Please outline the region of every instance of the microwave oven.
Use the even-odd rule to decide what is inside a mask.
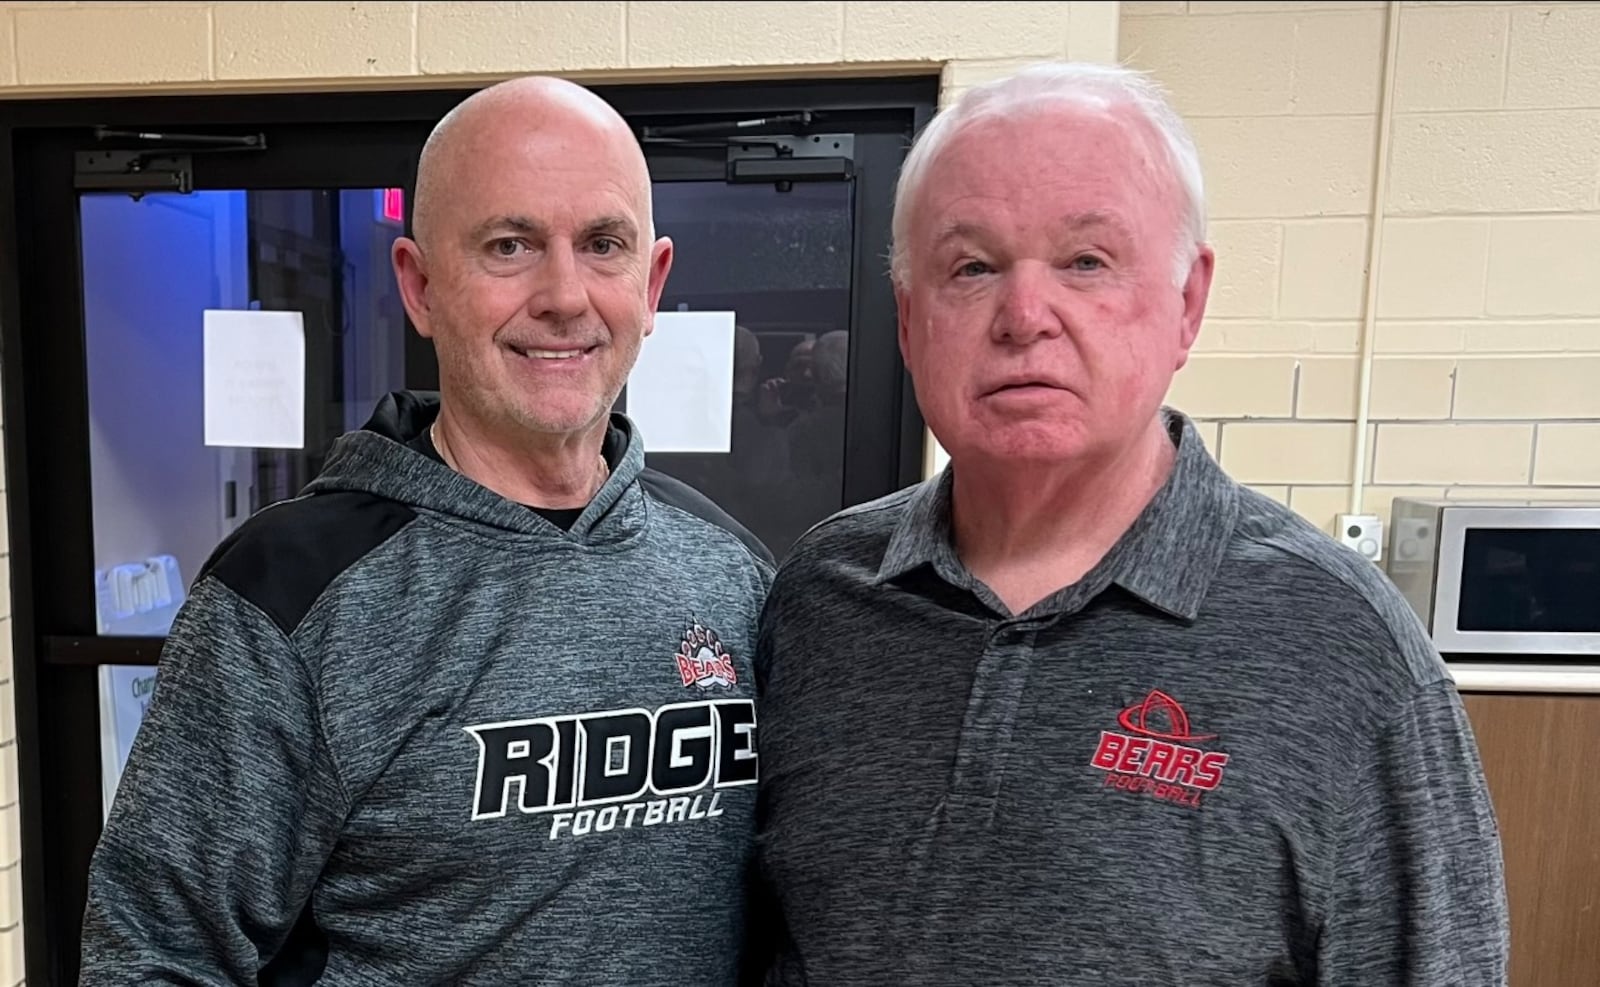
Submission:
[[[1600,691],[1600,502],[1580,503],[1498,500],[1443,500],[1400,497],[1392,502],[1386,569],[1389,577],[1415,610],[1436,647],[1463,685],[1494,688]]]

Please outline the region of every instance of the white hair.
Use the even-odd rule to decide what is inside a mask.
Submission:
[[[964,125],[985,117],[1024,113],[1055,105],[1068,105],[1103,111],[1120,107],[1132,109],[1155,129],[1167,153],[1170,176],[1176,179],[1182,198],[1182,221],[1175,250],[1173,278],[1181,289],[1207,232],[1202,169],[1198,152],[1186,125],[1168,101],[1165,91],[1145,73],[1119,66],[1090,63],[1042,63],[1024,68],[1006,77],[970,88],[951,106],[935,116],[917,138],[904,162],[896,189],[892,225],[891,275],[897,284],[905,283],[911,206],[930,164]]]

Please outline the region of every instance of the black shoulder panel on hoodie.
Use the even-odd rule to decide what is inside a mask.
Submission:
[[[639,482],[646,493],[654,499],[675,507],[723,529],[736,536],[755,555],[770,567],[775,567],[775,560],[770,551],[756,536],[711,500],[693,487],[676,478],[646,467],[639,473]]]
[[[414,519],[415,511],[402,503],[355,490],[318,494],[269,507],[248,520],[219,544],[198,575],[210,574],[269,616],[285,635],[292,634],[317,599],[339,575]]]

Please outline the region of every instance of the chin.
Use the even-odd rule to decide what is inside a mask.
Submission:
[[[941,443],[955,460],[982,462],[1051,465],[1080,458],[1091,450],[1092,444],[1082,430],[1061,423],[1025,422],[982,428],[972,428],[950,444]]]
[[[556,434],[579,432],[592,426],[599,420],[608,416],[609,405],[603,406],[592,398],[586,401],[565,400],[561,401],[544,400],[526,403],[517,410],[516,416],[522,426],[536,432]]]

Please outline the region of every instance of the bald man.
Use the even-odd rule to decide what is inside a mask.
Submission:
[[[413,235],[395,243],[392,260],[409,316],[439,354],[440,392],[390,394],[363,428],[337,440],[323,473],[296,499],[257,514],[210,557],[167,638],[155,693],[93,860],[83,943],[83,984],[725,984],[739,983],[758,766],[751,652],[773,562],[763,547],[702,496],[645,468],[638,431],[612,408],[640,349],[672,262],[672,243],[653,232],[649,175],[633,134],[605,102],[571,83],[528,78],[475,93],[438,125],[421,158]]]

